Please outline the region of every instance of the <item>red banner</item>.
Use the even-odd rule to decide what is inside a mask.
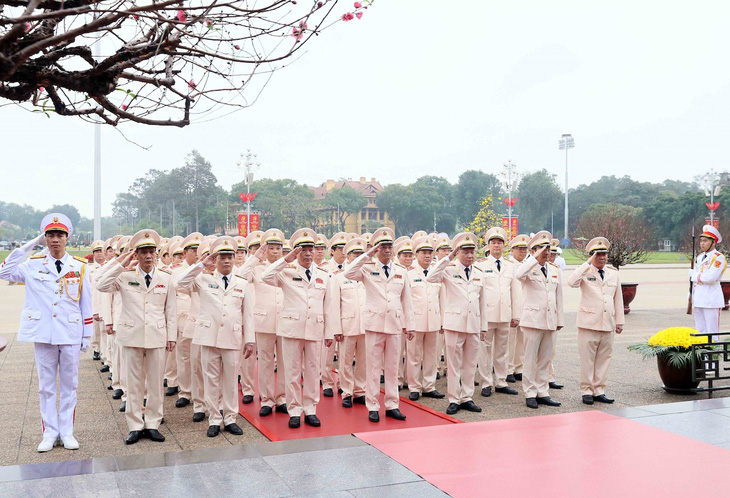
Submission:
[[[719,219],[715,217],[711,222],[709,219],[704,220],[706,225],[711,225],[718,229],[719,231]]]
[[[720,204],[718,200],[717,202],[711,203],[707,202],[705,203],[708,208],[710,211],[714,211],[718,208]]]
[[[257,194],[256,192],[248,194],[246,193],[239,193],[239,196],[243,202],[249,202],[254,200]]]
[[[505,215],[502,219],[502,226],[504,230],[508,233],[510,241],[514,236],[519,235],[519,224],[517,216],[513,216],[511,219],[512,224],[511,231],[509,226],[510,218]]]
[[[503,202],[508,205],[508,206],[513,207],[518,200],[518,198],[502,198]]]
[[[244,237],[248,235],[248,220],[246,214],[238,214],[238,231],[239,235]],[[252,232],[259,230],[259,214],[251,214],[250,227]]]

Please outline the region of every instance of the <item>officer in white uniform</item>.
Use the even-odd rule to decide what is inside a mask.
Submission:
[[[700,247],[703,252],[696,257],[694,268],[690,270],[690,278],[692,282],[692,303],[696,329],[703,333],[719,333],[720,310],[724,307],[724,299],[720,282],[727,263],[722,253],[716,250],[716,245],[722,242],[722,237],[718,230],[711,225],[704,225],[700,240]],[[714,341],[719,341],[719,336],[713,336]]]
[[[42,419],[43,438],[37,449],[40,453],[49,451],[60,441],[66,449],[77,450],[79,445],[73,434],[74,415],[77,397],[79,353],[89,348],[93,327],[91,286],[85,260],[70,256],[65,249],[68,238],[74,228],[68,217],[59,213],[51,213],[43,218],[41,225],[42,235],[10,253],[0,268],[0,279],[12,282],[23,282],[26,286],[25,300],[17,340],[21,342],[33,342],[39,385],[40,408]],[[49,247],[46,254],[33,256],[24,261],[36,245],[44,242]],[[56,389],[57,377],[60,381],[60,400],[58,412],[56,408]]]

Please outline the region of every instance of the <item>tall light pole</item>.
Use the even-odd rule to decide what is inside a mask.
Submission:
[[[564,244],[567,248],[569,242],[568,221],[569,217],[568,196],[568,150],[574,148],[575,146],[574,140],[571,134],[563,134],[559,142],[559,150],[565,150],[565,200],[564,223]]]
[[[503,179],[503,185],[508,194],[508,200],[507,204],[508,208],[508,230],[510,239],[517,235],[512,233],[512,208],[514,203],[512,199],[512,191],[517,189],[517,184],[519,179],[519,175],[516,171],[516,164],[509,160],[502,165],[504,169],[500,174]]]
[[[246,174],[247,198],[247,235],[251,233],[250,218],[250,186],[253,180],[253,174],[251,171],[253,164],[260,168],[261,164],[257,159],[257,154],[253,153],[248,148],[245,154],[241,153],[239,160],[235,163],[240,167],[242,164],[245,168]]]
[[[710,205],[713,206],[709,208],[710,224],[713,224],[715,208],[714,203],[714,196],[719,195],[721,187],[720,183],[721,179],[720,175],[714,172],[714,170],[710,170],[703,179],[703,185],[706,195],[710,196]]]
[[[93,230],[94,238],[100,240],[102,235],[101,228],[101,139],[101,125],[100,118],[97,117],[94,127],[94,215]],[[94,54],[97,61],[101,60],[101,36],[99,36],[95,45]]]

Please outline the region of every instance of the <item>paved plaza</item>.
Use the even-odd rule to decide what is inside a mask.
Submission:
[[[265,480],[271,472],[276,472],[276,486],[267,489],[251,488],[251,495],[284,495],[350,492],[341,496],[361,496],[399,494],[439,495],[440,491],[403,466],[391,461],[375,449],[348,436],[272,444],[240,415],[237,422],[245,432],[241,437],[222,432],[216,439],[206,437],[207,423],[193,423],[191,407],[177,409],[174,405],[175,397],[165,398],[165,423],[160,429],[167,439],[163,444],[144,440],[133,446],[124,445],[124,438],[128,432],[123,413],[118,412],[119,401],[111,399],[107,375],[99,372],[100,363],[92,360],[90,352],[81,357],[75,432],[81,448],[75,452],[60,448],[41,454],[36,451],[41,435],[37,380],[32,344],[14,342],[25,288],[0,282],[0,333],[11,342],[0,355],[0,435],[0,495],[43,494],[43,489],[59,489],[59,484],[72,483],[70,495],[106,491],[124,496],[136,494],[134,482],[152,484],[148,467],[166,467],[153,474],[160,479],[178,476],[177,464],[196,464],[187,470],[200,478],[196,490],[205,491],[206,464],[226,475],[226,469],[246,472]],[[486,399],[476,394],[475,402],[484,409],[482,413],[460,412],[455,417],[472,422],[598,410],[632,418],[681,434],[690,429],[688,436],[727,448],[730,444],[730,401],[727,390],[716,393],[710,404],[698,405],[708,395],[677,396],[663,392],[655,361],[643,361],[640,356],[627,350],[625,346],[644,340],[657,331],[670,326],[693,326],[693,318],[686,314],[687,266],[637,265],[621,269],[621,281],[639,283],[637,295],[626,318],[625,332],[616,338],[607,394],[617,400],[613,405],[582,405],[578,388],[579,365],[575,316],[580,295],[577,289],[564,288],[566,327],[560,332],[555,362],[557,380],[565,385],[564,390],[552,390],[551,396],[564,404],[556,409],[545,407],[533,411],[525,407],[524,397],[495,394]],[[324,467],[330,461],[371,462],[374,475],[391,477],[371,486],[364,482],[336,488],[324,477],[310,488],[302,488],[284,456],[304,452]],[[701,416],[701,420],[685,418],[668,419],[663,416],[695,411],[698,406],[714,411]],[[17,482],[22,468],[31,474],[20,479],[66,475],[33,483],[34,491]],[[69,462],[62,467],[29,467],[24,464],[55,462],[80,459],[85,462]],[[421,399],[424,405],[443,412],[448,404],[445,400]],[[724,312],[721,321],[721,330],[730,330],[730,313]],[[98,480],[109,471],[118,471],[116,479]],[[445,378],[437,382],[438,391],[446,392]],[[662,411],[662,403],[691,402],[670,405]],[[176,492],[178,488],[169,488],[164,494]],[[229,463],[209,463],[224,460]]]

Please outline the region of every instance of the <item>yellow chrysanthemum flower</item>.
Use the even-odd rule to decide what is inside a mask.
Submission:
[[[668,346],[681,347],[689,349],[694,344],[706,342],[703,337],[692,337],[691,334],[696,334],[698,331],[689,327],[671,327],[658,332],[649,338],[648,343],[651,346]]]

